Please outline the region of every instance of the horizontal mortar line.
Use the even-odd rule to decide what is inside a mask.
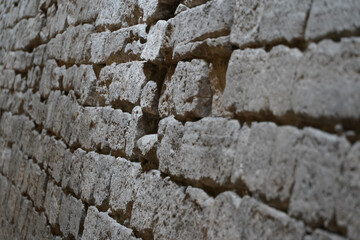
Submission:
[[[351,34],[338,34],[338,35],[330,33],[329,34],[319,38],[315,39],[307,40],[306,41],[304,37],[301,37],[303,38],[296,40],[300,42],[288,42],[285,40],[261,43],[253,43],[246,45],[243,47],[239,47],[235,44],[230,43],[233,47],[233,51],[236,50],[241,50],[243,51],[249,49],[264,49],[267,53],[271,51],[271,49],[277,46],[286,46],[290,48],[291,49],[297,49],[301,52],[303,52],[307,51],[308,47],[311,43],[313,43],[317,44],[324,40],[331,40],[335,42],[339,42],[342,39],[357,37],[360,37],[360,29],[354,31],[353,31],[352,30]]]

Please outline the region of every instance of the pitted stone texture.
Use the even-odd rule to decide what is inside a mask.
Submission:
[[[202,40],[206,38],[222,36],[229,34],[233,18],[233,10],[234,0],[213,0],[202,5],[192,8],[177,15],[168,21],[171,29],[170,36],[170,46],[174,47],[178,45],[198,40]]]
[[[148,81],[142,90],[141,95],[140,101],[140,105],[143,111],[151,114],[156,115],[158,114],[158,106],[159,92],[158,85],[156,82],[152,81]]]
[[[134,61],[136,62],[125,63],[117,65],[113,64],[109,66],[103,68],[100,73],[99,81],[96,82],[96,89],[97,93],[101,96],[102,101],[109,104],[117,104],[134,106],[140,104],[140,98],[142,90],[143,89],[151,74],[151,70],[146,64],[146,62],[138,61]]]
[[[339,185],[336,180],[340,173],[340,167],[350,147],[348,142],[344,138],[340,138],[311,128],[305,128],[301,141],[296,150],[302,158],[298,160],[295,176],[295,183],[289,205],[289,214],[302,219],[311,226],[320,226],[323,224],[328,227],[331,227],[336,205],[336,197],[343,186]]]
[[[145,47],[141,55],[141,58],[152,62],[156,62],[163,61],[165,56],[164,47],[165,49],[166,39],[166,33],[168,30],[168,22],[163,20],[160,20],[153,26],[150,29]]]
[[[239,214],[241,217],[240,224],[243,230],[241,239],[286,239],[290,240],[295,239],[303,239],[305,232],[305,228],[302,222],[295,221],[289,217],[284,213],[271,208],[264,204],[258,201],[248,197],[244,197],[241,201]]]
[[[81,223],[85,217],[85,210],[84,206],[81,201],[77,199],[70,195],[69,195],[62,197],[61,207],[60,205],[59,221],[60,229],[64,236],[70,237],[73,236],[76,240],[78,237]]]
[[[139,239],[135,237],[135,236],[132,230],[123,226],[119,224],[106,213],[100,212],[94,207],[90,207],[88,210],[84,225],[84,232],[82,238],[83,239],[125,239],[134,240]]]
[[[173,49],[172,60],[176,62],[183,60],[195,58],[207,59],[212,60],[218,58],[227,58],[231,55],[232,51],[232,46],[230,42],[230,36],[222,36],[217,38],[208,38],[204,40],[200,41],[196,41],[178,45]]]
[[[359,179],[360,173],[360,143],[356,142],[352,147],[348,153],[341,167],[342,171],[341,177],[339,179],[340,188],[339,192],[336,197],[336,218],[338,225],[347,229],[347,234],[350,239],[357,239],[360,235],[359,227],[360,225],[360,212],[357,207],[360,203],[360,183]]]
[[[159,103],[159,111],[160,117],[166,117],[172,115],[182,119],[204,117],[210,114],[211,110],[211,100],[212,94],[210,84],[208,63],[203,60],[195,59],[190,62],[179,62],[175,70],[174,74],[170,76],[168,75],[165,81]]]
[[[82,177],[80,186],[81,196],[84,201],[97,206],[101,206],[107,202],[109,197],[110,182],[113,171],[111,167],[114,161],[114,157],[101,155],[93,152],[89,152],[91,153],[85,155],[85,158],[82,167]]]
[[[352,0],[341,1],[341,2],[334,0],[314,0],[312,3],[308,21],[305,33],[305,38],[308,40],[318,39],[324,37],[330,36],[333,34],[339,35],[340,34],[351,34],[359,32],[360,26],[360,2]]]
[[[268,1],[262,0],[258,1],[246,0],[235,1],[234,22],[231,31],[231,42],[241,48],[252,46],[271,44],[285,41],[289,43],[304,38],[304,31],[306,24],[307,16],[311,6],[311,0],[300,1],[292,0],[290,1],[286,0]]]
[[[133,201],[135,200],[136,192],[138,188],[138,183],[142,169],[140,164],[131,162],[121,158],[117,158],[115,161],[113,174],[111,179],[110,192],[110,205],[112,210],[123,215],[127,218],[129,218],[131,212]]]
[[[46,195],[45,200],[44,209],[45,207],[45,213],[48,219],[50,224],[55,228],[59,228],[59,217],[61,202],[63,195],[64,195],[60,187],[56,186],[52,181],[49,181],[47,185]]]
[[[358,101],[356,93],[359,86],[357,66],[351,63],[360,61],[358,51],[353,51],[359,44],[359,38],[343,39],[340,43],[325,40],[317,44],[311,44],[305,53],[282,46],[273,48],[269,54],[260,49],[234,50],[230,61],[226,78],[226,85],[222,101],[227,108],[240,115],[244,112],[251,112],[268,111],[277,116],[281,116],[290,111],[299,114],[303,114],[315,118],[323,117],[336,118],[357,118],[360,114],[355,106]]]
[[[85,24],[74,27],[72,26],[68,27],[64,33],[56,35],[56,37],[50,40],[48,44],[46,49],[48,57],[65,62],[70,63],[76,63],[76,64],[89,62],[90,56],[90,51],[91,47],[89,39],[90,39],[90,34],[95,31],[95,27],[89,24]]]
[[[144,42],[146,42],[147,37],[146,28],[146,24],[140,24],[127,28],[125,28],[112,32],[107,31],[99,33],[95,33],[90,35],[89,44],[91,44],[90,55],[90,62],[94,63],[101,64],[107,63],[108,65],[114,62],[118,63],[122,63],[137,60],[141,60],[140,56],[145,46]]]
[[[290,196],[294,180],[293,176],[296,168],[297,160],[301,155],[296,154],[295,149],[297,143],[302,136],[300,131],[292,127],[279,127],[272,123],[253,123],[251,127],[243,126],[238,134],[235,157],[231,179],[234,184],[238,182],[244,183],[249,190],[255,195],[265,196],[266,200],[275,204],[282,203],[277,207],[285,207],[280,205],[288,201]]]

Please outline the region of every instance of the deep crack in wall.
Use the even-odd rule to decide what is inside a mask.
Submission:
[[[0,0],[0,239],[256,239],[323,240],[360,239],[360,0],[182,0]]]

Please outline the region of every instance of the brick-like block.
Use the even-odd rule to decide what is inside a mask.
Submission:
[[[136,190],[138,187],[138,183],[140,180],[140,176],[142,171],[140,163],[133,163],[125,159],[121,158],[117,158],[114,162],[114,167],[113,174],[111,179],[110,192],[110,206],[113,211],[121,214],[128,218],[131,211],[132,205],[136,195]]]
[[[336,207],[335,211],[337,223],[340,227],[346,228],[347,232],[347,236],[351,239],[357,239],[360,235],[360,211],[358,207],[357,207],[360,203],[360,183],[359,179],[360,173],[360,143],[356,142],[349,151],[341,167],[342,169],[342,173],[339,179],[338,183],[340,187],[339,191],[336,195]]]
[[[159,113],[160,117],[165,117],[173,115],[183,119],[188,118],[197,118],[204,117],[210,114],[211,111],[212,95],[210,84],[209,71],[209,67],[206,61],[197,59],[195,59],[190,62],[179,62],[176,67],[174,73],[170,76],[168,75],[164,83],[163,89],[159,101]]]
[[[203,40],[207,38],[212,38],[229,34],[233,19],[234,10],[233,7],[235,1],[231,0],[212,0],[202,5],[192,8],[177,15],[168,21],[171,30],[170,35],[170,45],[174,47],[180,44],[186,44],[186,43],[198,40]]]
[[[355,104],[360,101],[357,94],[359,87],[357,67],[351,63],[358,61],[359,55],[357,51],[359,43],[359,38],[348,38],[336,43],[328,40],[323,41],[318,44],[311,44],[304,54],[297,50],[281,46],[275,47],[268,53],[261,49],[235,50],[231,57],[226,76],[226,85],[222,101],[224,106],[238,114],[249,112],[257,114],[261,111],[268,111],[276,116],[282,116],[289,112],[300,114],[315,118],[325,117],[332,118],[357,118],[360,114]]]
[[[70,195],[66,196],[63,196],[61,203],[59,217],[59,221],[60,229],[64,236],[68,236],[68,237],[72,236],[76,239],[78,238],[81,225],[85,217],[85,209],[83,203],[79,200]]]
[[[84,230],[83,234],[82,239],[122,239],[136,240],[137,239],[134,234],[132,230],[123,226],[119,224],[106,213],[104,212],[100,212],[94,207],[90,207],[88,210],[84,225]]]
[[[312,226],[322,226],[331,227],[333,217],[335,213],[336,197],[340,190],[340,186],[336,180],[340,173],[341,163],[349,150],[350,145],[345,138],[332,135],[310,128],[305,128],[303,137],[294,150],[299,157],[295,173],[295,181],[289,205],[289,215],[303,219],[303,221]]]
[[[124,63],[119,65],[113,64],[109,66],[103,68],[100,73],[100,78],[96,85],[96,91],[101,97],[103,102],[108,103],[125,105],[129,104],[131,106],[136,105],[140,103],[140,98],[142,90],[146,83],[149,79],[151,72],[146,63],[142,61],[136,61],[134,62]]]
[[[339,2],[335,0],[314,0],[312,3],[305,32],[305,39],[310,40],[318,39],[329,36],[333,34],[352,34],[358,32],[360,28],[360,4],[358,1],[348,0]]]
[[[303,223],[292,219],[284,213],[271,208],[268,206],[252,198],[248,197],[244,197],[241,201],[238,214],[241,216],[240,225],[243,230],[242,234],[241,239],[289,239],[287,240],[303,239],[305,232],[305,228]]]
[[[297,163],[297,159],[303,155],[296,155],[295,148],[302,135],[300,131],[292,127],[279,127],[272,123],[265,122],[263,123],[254,123],[249,127],[245,125],[242,127],[238,134],[234,163],[232,169],[231,182],[235,184],[240,183],[244,184],[254,195],[265,197],[267,201],[277,204],[279,203],[284,204],[289,200],[294,180],[294,174]],[[286,207],[278,204],[278,207]]]
[[[285,41],[289,43],[304,37],[304,31],[306,24],[307,16],[311,6],[311,0],[300,1],[292,0],[265,1],[265,0],[256,1],[248,0],[242,0],[237,2],[236,0],[234,12],[234,22],[231,29],[231,42],[241,48],[263,44],[271,44]]]
[[[98,154],[94,152],[90,152],[84,156],[86,156],[82,165],[82,177],[80,186],[82,199],[90,204],[94,204],[98,206],[102,206],[109,198],[110,180],[113,172],[111,167],[114,161],[114,157]]]
[[[61,202],[62,198],[64,194],[61,188],[56,185],[51,181],[48,181],[45,200],[44,206],[46,215],[50,225],[55,228],[59,228],[59,217]]]
[[[220,118],[205,118],[197,122],[187,122],[183,128],[181,123],[172,118],[168,118],[161,121],[159,125],[159,138],[161,139],[158,150],[159,164],[159,169],[164,172],[168,173],[175,176],[183,176],[190,179],[201,181],[207,185],[211,185],[215,184],[222,185],[230,181],[234,159],[237,136],[240,126],[238,122],[234,120],[228,120]]]

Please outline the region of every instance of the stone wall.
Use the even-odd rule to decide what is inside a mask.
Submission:
[[[0,0],[0,239],[256,239],[323,240],[360,239],[360,1],[352,0],[120,0]]]

